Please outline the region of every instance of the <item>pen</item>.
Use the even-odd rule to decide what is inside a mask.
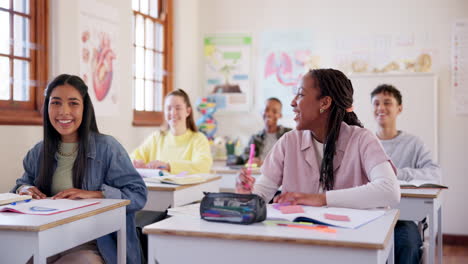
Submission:
[[[10,205],[15,205],[19,203],[26,203],[31,201],[33,199],[25,199],[27,200],[18,201],[10,203]]]

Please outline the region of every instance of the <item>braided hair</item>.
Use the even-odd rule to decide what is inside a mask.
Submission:
[[[309,73],[317,82],[320,92],[319,99],[328,96],[332,99],[327,125],[327,136],[325,140],[324,150],[324,154],[321,165],[320,172],[320,184],[324,190],[332,190],[334,183],[333,161],[336,149],[336,143],[340,133],[341,123],[344,122],[349,125],[363,127],[356,114],[352,111],[353,101],[353,89],[351,81],[340,71],[333,69],[317,69],[309,71]]]

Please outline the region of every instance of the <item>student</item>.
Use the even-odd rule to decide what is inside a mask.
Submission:
[[[399,203],[400,193],[393,166],[375,135],[368,130],[364,129],[352,109],[353,97],[353,88],[351,82],[342,72],[332,69],[319,69],[310,71],[303,77],[302,84],[291,104],[295,114],[296,129],[283,135],[275,145],[262,166],[262,175],[257,182],[245,169],[240,173],[236,185],[236,191],[240,193],[254,193],[259,195],[269,202],[280,185],[283,193],[275,198],[274,202],[290,202],[294,204],[300,204],[316,206],[330,206],[352,208],[372,208],[386,206],[393,206]]]
[[[80,77],[66,74],[58,75],[48,86],[45,95],[43,117],[44,138],[29,151],[24,159],[23,164],[25,172],[21,178],[17,179],[13,192],[31,195],[35,199],[43,199],[52,195],[52,199],[81,199],[96,198],[127,199],[132,202],[126,207],[127,253],[127,263],[140,263],[141,259],[139,243],[136,235],[134,213],[142,208],[146,204],[147,194],[145,184],[134,168],[125,150],[113,137],[99,133],[96,122],[93,106],[88,93],[88,88]],[[50,257],[47,261],[63,263],[117,263],[117,251],[116,234],[109,234],[62,253]]]
[[[169,127],[169,131],[156,131],[140,146],[131,154],[135,168],[145,168],[162,169],[174,174],[178,174],[185,171],[190,174],[201,173],[209,173],[212,165],[212,160],[209,143],[205,135],[198,131],[193,118],[193,110],[188,96],[181,88],[168,94],[165,99],[165,106],[164,117]]]
[[[378,126],[376,135],[380,140],[386,152],[390,157],[397,168],[397,176],[399,180],[406,181],[410,181],[416,179],[439,183],[441,178],[441,172],[439,167],[431,158],[431,154],[429,150],[418,137],[404,132],[397,129],[396,121],[398,116],[403,110],[401,92],[391,85],[383,84],[374,89],[371,94],[371,99],[374,109],[374,116]],[[421,237],[416,224],[412,221],[398,221],[395,228],[395,249],[396,263],[419,263],[421,255]]]
[[[247,162],[249,157],[250,151],[250,145],[255,143],[255,157],[251,162],[261,166],[267,155],[274,145],[282,135],[292,130],[289,128],[278,125],[278,121],[282,116],[282,104],[280,100],[274,97],[272,97],[267,99],[263,113],[264,128],[256,134],[251,137],[249,142],[244,152],[243,157],[244,161]]]

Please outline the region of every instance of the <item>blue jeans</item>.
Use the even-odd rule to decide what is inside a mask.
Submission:
[[[421,255],[421,249],[422,243],[421,236],[418,229],[417,225],[412,221],[397,221],[394,232],[395,256],[395,263],[398,264],[406,263],[410,264],[416,264],[420,263]]]

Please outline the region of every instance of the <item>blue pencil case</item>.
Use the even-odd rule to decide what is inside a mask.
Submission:
[[[266,203],[260,196],[253,194],[220,193],[206,193],[200,204],[200,212],[201,218],[208,221],[223,222],[241,224],[249,224],[266,220]]]

